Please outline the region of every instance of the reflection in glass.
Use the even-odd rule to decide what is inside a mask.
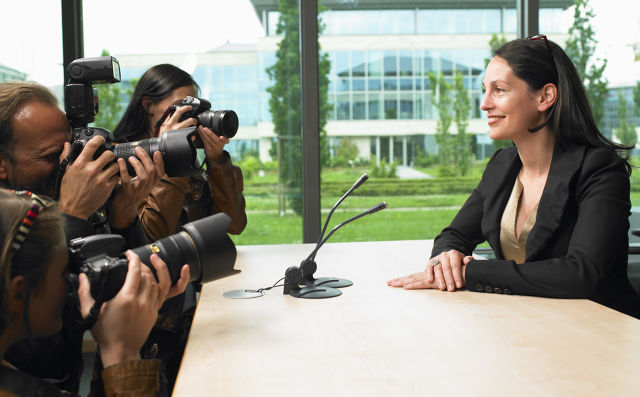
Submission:
[[[376,93],[368,93],[368,118],[371,120],[377,120],[382,119],[382,94]]]

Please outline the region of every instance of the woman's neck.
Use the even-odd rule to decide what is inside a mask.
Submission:
[[[535,133],[532,133],[525,138],[515,142],[519,156],[523,165],[522,173],[532,176],[540,176],[548,173],[553,155],[555,140],[555,135],[546,127]]]

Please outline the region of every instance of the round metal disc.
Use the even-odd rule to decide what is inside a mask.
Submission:
[[[246,299],[260,297],[264,295],[263,291],[252,290],[240,289],[238,290],[233,290],[223,293],[223,297],[234,299]]]

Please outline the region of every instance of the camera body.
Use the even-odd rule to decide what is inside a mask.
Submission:
[[[195,118],[198,125],[202,125],[212,130],[216,135],[231,138],[236,135],[238,127],[238,118],[236,113],[231,110],[211,110],[211,103],[205,99],[188,96],[181,100],[178,104],[172,105],[170,112],[171,116],[179,107],[191,105],[192,109],[184,113],[178,121],[183,121],[189,118]]]
[[[94,121],[99,109],[97,93],[92,84],[108,84],[120,82],[120,65],[116,58],[111,56],[75,59],[67,68],[69,82],[65,86],[65,110],[72,129],[72,149],[68,159],[74,161],[90,139],[97,135],[102,136],[105,140],[105,144],[98,149],[93,156],[94,161],[106,150],[114,152],[116,159],[121,158],[125,159],[129,174],[133,176],[136,172],[127,160],[131,156],[135,156],[135,147],[140,146],[151,156],[155,151],[161,151],[166,174],[171,177],[176,177],[196,175],[201,172],[201,166],[197,159],[196,145],[198,144],[197,127],[192,127],[176,130],[157,138],[152,138],[134,142],[114,144],[111,131],[98,127],[89,127],[88,124]]]
[[[192,282],[204,283],[240,272],[234,269],[237,252],[234,244],[225,231],[231,220],[225,213],[218,213],[183,225],[178,233],[132,250],[155,275],[155,270],[150,261],[150,256],[155,253],[166,263],[173,286],[180,277],[180,270],[185,263],[189,265]],[[128,263],[124,251],[126,243],[122,235],[100,234],[71,240],[69,244],[69,251],[72,291],[75,296],[78,286],[77,277],[78,273],[85,273],[90,281],[92,295],[97,302],[106,302],[116,295],[124,283],[128,269]]]

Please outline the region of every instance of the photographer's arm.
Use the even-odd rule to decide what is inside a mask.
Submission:
[[[174,233],[178,224],[185,196],[190,190],[190,177],[176,177],[170,178],[165,176],[152,190],[147,198],[138,210],[138,215],[147,238],[151,241],[166,237]]]
[[[111,224],[113,228],[120,229],[124,229],[130,226],[135,222],[137,215],[137,208],[147,197],[153,188],[158,182],[164,174],[164,166],[161,153],[157,151],[153,153],[153,161],[149,155],[140,147],[136,147],[135,152],[137,157],[131,156],[128,160],[134,169],[136,174],[135,178],[131,177],[127,170],[126,164],[124,159],[118,159],[118,165],[120,173],[120,187],[114,196],[111,205]]]
[[[216,135],[208,128],[201,126],[197,129],[204,144],[207,161],[207,169],[210,187],[214,202],[213,213],[223,212],[231,218],[231,222],[228,228],[228,232],[232,234],[240,234],[246,226],[247,220],[245,209],[246,205],[243,193],[243,177],[241,169],[233,164],[228,152],[224,151],[224,146],[229,142],[228,138]]]
[[[109,151],[104,152],[94,161],[93,156],[97,149],[104,144],[104,138],[97,136],[89,141],[74,162],[67,166],[66,170],[61,182],[58,206],[60,212],[86,221],[89,216],[102,207],[107,200],[118,180],[118,166],[113,162],[115,155]],[[72,145],[66,142],[61,160],[69,154]]]
[[[116,296],[102,306],[98,320],[92,329],[92,333],[99,346],[101,359],[105,368],[102,373],[105,395],[120,395],[120,393],[135,393],[135,395],[155,395],[158,389],[158,374],[159,362],[154,360],[139,360],[139,351],[147,337],[157,318],[157,314],[165,299],[183,292],[189,279],[189,268],[185,265],[181,270],[181,277],[172,288],[166,264],[156,255],[152,255],[150,259],[158,275],[157,280],[149,268],[143,264],[133,252],[127,251],[129,266],[127,276],[123,286]],[[83,317],[87,315],[93,304],[87,277],[81,273],[78,291]]]

